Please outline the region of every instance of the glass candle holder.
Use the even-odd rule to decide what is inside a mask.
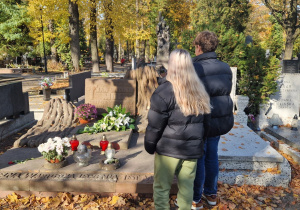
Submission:
[[[73,151],[77,151],[77,148],[79,144],[79,142],[76,137],[76,135],[73,135],[71,141],[70,139],[71,149]]]
[[[106,135],[103,135],[101,142],[100,140],[101,154],[104,155],[105,154],[105,150],[106,150],[109,143],[107,139],[106,140]]]

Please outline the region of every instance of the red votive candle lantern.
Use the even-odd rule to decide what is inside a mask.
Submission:
[[[101,154],[104,155],[105,154],[105,150],[107,149],[109,141],[106,139],[106,135],[103,135],[101,142],[100,140]]]
[[[77,148],[79,144],[79,142],[76,137],[77,136],[73,135],[71,141],[70,139],[71,149],[73,151],[77,151]]]

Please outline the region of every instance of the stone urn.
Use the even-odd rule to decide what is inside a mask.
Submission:
[[[51,88],[43,88],[43,100],[45,101],[49,101],[51,97],[50,98],[51,94]]]
[[[67,161],[65,158],[61,161],[54,161],[50,162],[47,160],[45,160],[44,168],[52,170],[59,169],[67,165]]]
[[[247,106],[249,102],[249,98],[248,96],[240,95],[236,95],[235,98],[235,103],[237,108],[237,112],[243,112],[244,110]]]

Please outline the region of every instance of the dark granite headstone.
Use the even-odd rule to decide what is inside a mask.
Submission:
[[[22,61],[22,57],[18,57],[20,56],[16,57],[16,64],[20,65]]]
[[[15,82],[8,84],[4,85],[0,85],[0,102],[1,100],[0,107],[0,119],[7,118],[15,118],[19,116],[21,114],[25,114],[29,112],[29,104],[28,95],[26,92],[25,95],[22,91],[22,82]],[[27,97],[27,99],[24,98]]]
[[[282,74],[283,73],[298,73],[299,71],[299,61],[297,60],[283,60]]]
[[[27,58],[28,64],[28,65],[32,65],[32,58]]]
[[[91,78],[91,71],[85,71],[87,72],[82,72],[77,74],[69,75],[69,86],[71,87],[65,90],[66,100],[69,101],[73,102],[74,101],[78,101],[78,98],[84,95],[85,95],[85,79],[90,78]]]

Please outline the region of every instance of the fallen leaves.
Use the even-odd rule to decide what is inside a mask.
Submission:
[[[111,197],[101,197],[98,195],[86,195],[88,194],[73,195],[69,193],[58,193],[58,195],[54,197],[36,197],[35,195],[31,195],[28,197],[23,198],[19,195],[15,193],[10,194],[12,195],[7,195],[6,198],[0,198],[0,209],[71,209],[69,210],[77,209],[88,210],[111,209],[136,209],[137,207],[140,209],[153,209],[154,205],[152,198],[143,198],[133,194],[115,194]]]

